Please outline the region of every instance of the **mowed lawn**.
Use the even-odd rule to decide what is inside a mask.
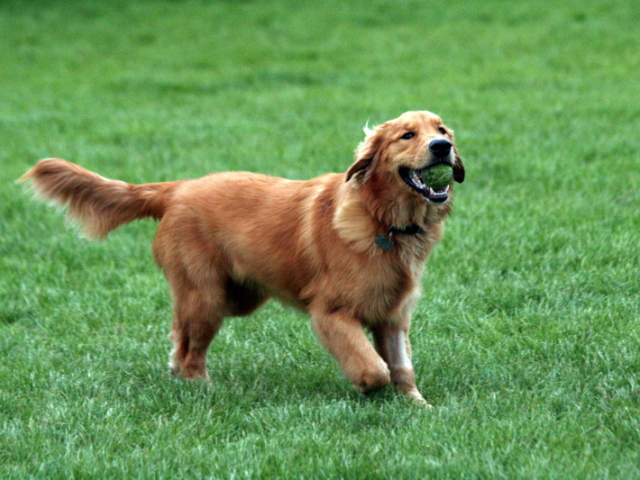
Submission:
[[[413,1],[31,1],[6,0],[0,6],[0,479],[192,478],[421,479],[640,479],[640,10],[636,1],[503,2],[498,0],[435,2]],[[429,260],[411,334],[419,389],[437,408],[423,412],[389,389],[366,399],[355,392],[313,336],[306,316],[272,301],[252,317],[228,320],[209,352],[211,384],[176,380],[167,371],[171,306],[166,285],[149,252],[156,224],[146,220],[116,230],[107,241],[88,242],[67,226],[60,212],[34,201],[15,180],[40,158],[59,156],[110,177],[136,183],[198,177],[213,171],[248,170],[299,179],[348,168],[365,124],[374,125],[412,109],[434,110],[455,130],[468,178],[459,188],[444,239]]]

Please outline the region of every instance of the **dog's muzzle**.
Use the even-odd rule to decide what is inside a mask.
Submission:
[[[438,164],[446,164],[453,167],[453,159],[451,154],[452,148],[452,143],[444,138],[436,138],[431,141],[428,146],[430,155],[426,166],[419,169],[414,169],[406,167],[400,167],[399,173],[404,182],[415,191],[431,202],[436,203],[443,203],[447,201],[449,197],[449,185],[442,189],[433,189],[425,184],[423,178],[423,172],[427,169]]]

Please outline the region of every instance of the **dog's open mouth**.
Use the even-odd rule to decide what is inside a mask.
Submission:
[[[428,200],[434,203],[443,203],[448,199],[449,185],[442,189],[434,189],[426,185],[423,180],[423,173],[425,169],[413,169],[406,167],[400,167],[399,173],[404,182],[410,187]]]

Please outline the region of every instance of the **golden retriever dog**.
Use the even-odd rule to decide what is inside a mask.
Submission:
[[[55,158],[42,160],[19,180],[30,180],[38,195],[68,208],[68,215],[79,223],[89,237],[105,237],[111,230],[139,218],[150,217],[160,221],[153,245],[153,256],[168,280],[173,299],[171,371],[183,377],[208,379],[206,352],[225,317],[248,315],[273,296],[310,314],[316,336],[337,361],[345,375],[360,392],[368,393],[392,384],[408,398],[428,407],[416,386],[409,339],[410,317],[417,300],[425,260],[443,232],[443,221],[450,212],[454,181],[464,181],[464,167],[456,148],[452,131],[434,113],[414,110],[365,132],[366,136],[356,149],[355,160],[346,173],[325,175],[306,181],[294,181],[246,172],[213,173],[200,179],[135,185],[102,177],[74,164]],[[423,169],[440,162],[453,166],[453,176],[447,187],[437,191],[423,184]]]

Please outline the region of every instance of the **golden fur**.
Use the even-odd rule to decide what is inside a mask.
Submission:
[[[61,159],[44,159],[20,179],[31,180],[36,191],[45,198],[68,207],[68,215],[78,221],[90,237],[104,237],[115,228],[138,218],[151,217],[161,221],[153,245],[154,258],[169,282],[174,302],[174,317],[170,337],[174,345],[170,365],[173,372],[188,378],[207,378],[206,352],[224,317],[250,314],[270,297],[276,297],[310,314],[317,336],[359,391],[370,392],[392,383],[409,398],[428,406],[416,388],[408,336],[411,312],[417,299],[424,262],[442,233],[442,221],[450,213],[451,199],[435,204],[406,183],[399,174],[399,168],[421,169],[434,162],[433,139],[448,139],[452,152],[439,159],[454,166],[454,180],[464,180],[464,167],[453,142],[453,135],[432,112],[407,112],[369,132],[356,151],[354,163],[345,174],[328,174],[306,181],[293,181],[250,173],[215,173],[196,180],[137,185],[107,179]],[[387,251],[379,247],[374,240],[381,235],[393,243]],[[402,230],[406,226],[418,227],[420,232]],[[364,331],[371,330],[373,346]]]

